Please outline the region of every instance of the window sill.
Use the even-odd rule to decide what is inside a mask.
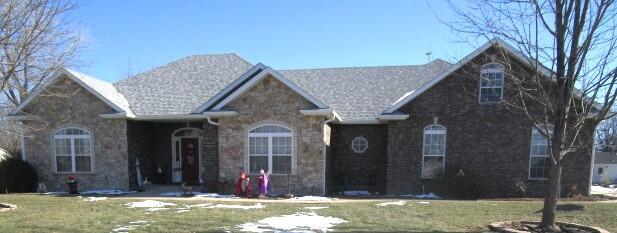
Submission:
[[[94,175],[97,173],[93,172],[52,172],[53,175]]]

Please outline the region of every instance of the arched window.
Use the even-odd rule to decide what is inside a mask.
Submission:
[[[91,134],[87,131],[83,129],[71,127],[72,128],[64,128],[55,132],[53,136],[54,158],[55,170],[59,173],[81,173],[79,172],[87,173],[93,171],[92,144],[91,139]]]
[[[529,169],[529,179],[548,179],[548,177],[551,165],[550,156],[550,150],[548,141],[546,136],[537,129],[533,127],[532,131],[531,142],[530,156]],[[549,128],[549,134],[551,134],[553,129]]]
[[[254,174],[258,173],[262,169],[266,171],[270,171],[273,174],[288,174],[292,172],[293,140],[293,134],[290,129],[279,125],[268,124],[260,126],[249,131],[248,136],[249,146],[248,150],[249,160],[249,173]]]
[[[362,137],[355,137],[352,141],[351,145],[352,149],[355,153],[362,153],[366,151],[368,147],[368,142],[366,138]]]
[[[424,128],[423,147],[422,175],[422,178],[439,178],[443,176],[444,172],[445,162],[446,140],[446,128],[441,125],[434,124],[428,126]]]
[[[479,98],[480,103],[494,103],[502,101],[503,96],[504,76],[504,69],[502,65],[495,63],[490,63],[482,66],[481,71],[480,79]]]

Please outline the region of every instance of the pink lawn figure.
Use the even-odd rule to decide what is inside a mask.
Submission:
[[[268,177],[264,170],[260,170],[259,183],[259,187],[260,197],[266,197],[267,193],[268,185]]]

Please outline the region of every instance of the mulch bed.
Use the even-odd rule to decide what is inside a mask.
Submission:
[[[522,233],[526,232],[535,233],[539,233],[548,232],[537,228],[540,222],[524,221],[505,221],[503,222],[498,222],[490,224],[489,227],[492,231],[510,233]],[[609,232],[601,228],[570,223],[558,222],[557,224],[561,231],[560,232],[566,233],[609,233]],[[549,232],[555,232],[554,230]]]
[[[16,209],[17,207],[14,205],[4,203],[0,203],[0,212],[12,210]]]

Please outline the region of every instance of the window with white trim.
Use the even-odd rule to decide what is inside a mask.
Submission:
[[[494,103],[502,101],[503,96],[504,74],[504,69],[502,65],[495,63],[490,63],[482,66],[480,77],[479,99],[480,103]]]
[[[351,145],[352,149],[355,153],[362,153],[366,151],[368,147],[368,142],[366,138],[362,137],[355,137],[352,141]]]
[[[66,128],[56,131],[53,136],[54,154],[54,161],[56,172],[61,173],[87,173],[93,171],[93,166],[92,149],[91,136],[89,132],[85,130],[71,127],[72,128]]]
[[[249,131],[248,135],[249,147],[249,172],[252,174],[257,174],[262,169],[266,171],[269,171],[273,174],[287,174],[291,173],[292,169],[293,143],[293,134],[291,130],[282,126],[269,124],[257,127]]]
[[[529,179],[548,179],[550,169],[551,165],[550,156],[549,144],[545,135],[541,133],[537,128],[533,128],[532,132],[531,141],[530,157],[529,166]]]
[[[440,178],[444,176],[445,162],[446,140],[446,128],[441,125],[434,124],[428,126],[424,128],[423,147],[422,172],[422,178]]]

